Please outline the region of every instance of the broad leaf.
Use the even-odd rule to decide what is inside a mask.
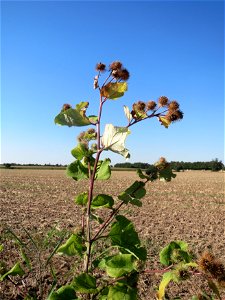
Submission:
[[[133,254],[136,258],[142,260],[146,260],[147,256],[147,253],[145,248],[140,246],[140,241],[137,233],[135,230],[133,223],[125,217],[123,216],[117,216],[116,219],[117,221],[112,224],[111,229],[109,233],[109,236],[111,240],[112,245],[120,247],[119,248],[121,253],[129,253]]]
[[[21,276],[25,274],[25,273],[21,266],[19,262],[17,262],[9,271],[1,276],[0,280],[4,280],[8,275],[13,276],[19,275]]]
[[[88,200],[88,194],[87,192],[83,192],[76,196],[74,200],[76,204],[84,206],[87,204]]]
[[[128,107],[129,106],[124,106],[124,110],[125,116],[127,117],[129,124],[132,119],[133,118]]]
[[[101,161],[100,160],[99,165],[97,169],[96,175],[96,179],[104,180],[108,180],[111,176],[111,170],[110,165],[111,161],[108,157],[107,159],[103,160],[105,161]]]
[[[78,180],[84,179],[88,178],[88,168],[87,168],[78,160],[76,160],[76,161],[67,166],[67,175],[77,181]]]
[[[122,201],[127,204],[131,201],[132,201],[132,197],[128,194],[126,192],[122,192],[118,197],[118,199]]]
[[[112,197],[108,195],[104,194],[100,194],[98,195],[92,200],[91,207],[93,209],[101,208],[103,207],[108,208],[112,208],[112,207],[114,203],[114,201]]]
[[[114,100],[118,98],[123,96],[125,91],[127,91],[127,83],[125,82],[121,82],[119,83],[109,83],[104,86],[101,90],[101,95],[104,97]]]
[[[128,286],[124,285],[114,285],[116,286],[112,286],[109,288],[109,292],[108,295],[106,299],[109,300],[122,300],[120,299],[127,300],[136,300],[137,298],[137,290],[136,288],[132,288]]]
[[[130,156],[128,149],[125,148],[125,142],[126,138],[130,133],[129,129],[125,127],[115,127],[111,124],[106,124],[104,133],[101,140],[102,144],[105,148],[105,150],[110,150],[116,153],[120,154],[126,158],[129,158]]]
[[[75,148],[71,150],[71,154],[78,160],[82,160],[83,158],[84,157],[89,155],[89,152],[85,145],[81,143],[79,143]]]
[[[160,262],[164,265],[168,266],[174,263],[176,263],[182,261],[188,263],[191,261],[191,257],[187,251],[188,247],[187,243],[186,243],[182,241],[172,241],[172,242],[162,249],[160,253]]]
[[[125,190],[125,192],[131,196],[131,197],[139,199],[145,196],[146,192],[145,188],[144,190],[145,183],[141,181],[135,181],[130,187]]]
[[[159,289],[157,293],[157,299],[159,300],[163,300],[165,295],[165,290],[167,286],[170,282],[171,281],[178,282],[178,279],[176,275],[173,271],[169,272],[164,273],[162,280],[159,286]]]
[[[79,299],[76,296],[75,289],[70,285],[66,285],[64,286],[63,286],[56,291],[51,294],[47,299],[48,300],[70,300]]]
[[[126,274],[131,272],[136,269],[134,256],[130,254],[118,254],[120,255],[116,255],[108,259],[106,259],[105,265],[107,274],[111,277],[117,278],[122,276]]]
[[[55,123],[61,125],[65,125],[70,127],[73,126],[84,126],[89,125],[92,123],[86,115],[85,116],[86,108],[81,106],[84,105],[84,102],[82,102],[76,106],[78,106],[78,109],[76,109],[70,108],[66,110],[62,110],[55,118]],[[88,105],[88,102],[85,102],[86,106]]]
[[[95,277],[94,277],[91,275],[86,273],[82,273],[82,274],[73,279],[72,285],[75,289],[77,292],[86,293],[95,293],[97,292],[96,281]]]
[[[84,245],[83,247],[82,239],[79,235],[75,234],[72,234],[68,240],[62,245],[58,248],[57,253],[64,254],[69,255],[67,256],[72,256],[77,254],[80,256],[82,256],[82,254],[85,249]]]

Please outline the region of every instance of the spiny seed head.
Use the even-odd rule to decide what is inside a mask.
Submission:
[[[218,260],[216,260],[214,256],[210,253],[209,252],[205,252],[200,258],[198,263],[201,270],[207,273],[210,273],[221,285],[225,284],[225,268],[223,264]]]
[[[122,67],[122,63],[119,61],[115,61],[111,63],[109,67],[109,69],[113,71],[114,70],[120,70]]]
[[[169,112],[170,111],[175,111],[179,109],[179,103],[176,101],[171,101],[168,105]]]
[[[158,103],[160,107],[162,107],[167,105],[169,101],[169,99],[165,96],[161,96],[160,98],[159,96]]]
[[[119,71],[119,75],[121,80],[126,81],[129,79],[130,75],[128,70],[127,69],[123,69]]]
[[[160,157],[160,159],[153,165],[156,167],[160,170],[162,170],[168,167],[169,165],[169,164],[165,158],[164,157]],[[173,254],[176,255],[176,253]]]
[[[147,110],[154,110],[156,106],[157,105],[155,101],[148,101],[147,104]]]
[[[177,110],[172,112],[170,111],[169,110],[166,116],[166,118],[172,122],[173,122],[183,119],[183,112],[179,110]]]
[[[122,71],[117,69],[112,71],[112,76],[116,79],[120,79],[120,72]]]
[[[96,70],[101,72],[105,71],[106,67],[106,65],[100,62],[100,64],[99,62],[96,66]]]
[[[62,110],[65,111],[71,108],[72,106],[69,104],[64,104]]]
[[[146,104],[142,101],[138,101],[136,105],[137,109],[140,111],[144,111],[146,106]]]
[[[80,133],[77,137],[77,139],[79,142],[83,141],[85,135],[85,131],[81,132]]]
[[[94,128],[89,128],[87,131],[88,134],[94,134],[96,132]]]

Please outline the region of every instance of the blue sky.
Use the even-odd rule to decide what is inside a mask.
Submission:
[[[147,1],[143,2],[127,1],[90,2],[60,1],[2,1],[1,6],[2,19],[1,28],[2,89],[1,98],[1,162],[34,163],[58,163],[66,164],[73,161],[70,151],[76,144],[76,136],[86,127],[61,127],[54,124],[54,118],[65,102],[74,105],[82,101],[90,101],[89,114],[97,114],[98,94],[92,87],[96,63],[100,61],[109,64],[115,60],[120,60],[131,73],[128,91],[122,99],[106,102],[103,113],[103,123],[112,123],[119,126],[127,125],[123,110],[123,104],[130,106],[138,100],[155,100],[163,94],[179,102],[185,118],[180,122],[174,123],[167,129],[160,125],[157,119],[147,120],[135,127],[131,127],[132,133],[127,140],[126,146],[131,152],[131,162],[143,161],[151,163],[164,155],[168,160],[203,161],[217,158],[224,160],[224,106],[223,102],[224,60],[224,3],[219,1]],[[124,157],[107,152],[104,157],[110,156],[113,164],[124,161]]]

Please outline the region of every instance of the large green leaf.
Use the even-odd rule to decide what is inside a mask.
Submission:
[[[79,143],[75,148],[71,150],[71,154],[78,160],[82,160],[83,158],[84,157],[89,155],[89,152],[85,145],[81,143]]]
[[[87,116],[85,114],[85,109],[81,110],[83,109],[78,110],[76,109],[70,108],[66,110],[62,110],[55,118],[55,123],[61,125],[65,125],[70,127],[73,126],[83,126],[90,125],[91,123],[91,122]]]
[[[189,254],[187,250],[188,250],[188,245],[186,242],[180,241],[173,241],[171,242],[161,250],[160,255],[160,262],[164,265],[168,266],[174,263],[177,263],[181,261],[188,263],[190,262],[192,257]]]
[[[84,206],[87,204],[88,200],[88,194],[87,192],[83,192],[76,196],[74,200],[76,204]]]
[[[146,192],[142,191],[144,190],[145,183],[141,181],[135,181],[130,187],[125,190],[125,192],[131,196],[132,197],[139,198],[144,197],[144,196]]]
[[[122,276],[126,274],[131,272],[136,269],[134,256],[130,254],[119,254],[112,257],[111,257],[105,261],[105,266],[107,274],[111,277],[117,278]]]
[[[77,254],[80,256],[82,256],[82,254],[85,249],[84,245],[83,247],[82,239],[80,236],[76,234],[72,234],[66,242],[58,248],[57,253],[65,254],[69,256],[72,256]]]
[[[112,197],[108,195],[104,194],[100,194],[98,195],[92,200],[91,207],[93,209],[101,208],[103,207],[108,208],[112,208],[112,207],[114,203],[114,201]]]
[[[125,148],[125,141],[127,137],[130,133],[130,131],[128,128],[124,127],[118,127],[114,126],[111,124],[106,124],[104,132],[101,140],[102,144],[105,148],[105,150],[110,150],[123,156],[126,158],[129,158],[130,156],[128,149]]]
[[[91,275],[86,273],[82,273],[73,280],[72,285],[75,289],[77,292],[86,293],[95,293],[97,292],[96,281],[95,277],[94,277]]]
[[[126,82],[121,82],[117,83],[109,83],[104,86],[101,90],[101,95],[104,97],[114,100],[123,96],[125,92],[128,89],[127,84]]]
[[[25,274],[25,272],[22,268],[19,262],[17,262],[9,271],[1,276],[0,280],[4,280],[8,275],[13,276],[19,275],[21,276]]]
[[[110,165],[111,161],[108,157],[107,159],[104,159],[104,161],[100,161],[97,169],[96,175],[96,179],[107,180],[111,177],[111,170]]]
[[[128,286],[124,285],[114,285],[116,286],[112,286],[109,288],[109,292],[108,295],[106,299],[109,300],[136,300],[137,298],[137,290],[136,288],[132,288]]]
[[[88,168],[87,168],[78,160],[76,160],[76,161],[67,166],[67,175],[71,177],[75,180],[79,180],[88,178]]]
[[[131,253],[137,258],[141,260],[146,260],[147,256],[147,253],[145,248],[140,246],[140,241],[137,233],[135,230],[133,223],[125,217],[123,216],[117,216],[116,218],[116,222],[113,223],[110,230],[109,235],[112,245],[117,246],[118,246],[121,252],[124,253]]]
[[[63,286],[56,291],[51,294],[47,299],[48,300],[72,300],[79,299],[76,296],[75,289],[70,285],[66,285],[64,286]]]
[[[176,274],[172,271],[164,273],[162,280],[159,286],[159,289],[157,293],[157,299],[159,300],[163,300],[165,295],[165,290],[167,286],[170,282],[171,281],[178,282],[179,280]]]

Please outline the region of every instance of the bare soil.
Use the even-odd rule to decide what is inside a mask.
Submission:
[[[149,183],[147,187],[147,193],[142,202],[142,207],[124,206],[121,213],[133,221],[141,239],[148,249],[148,256],[147,269],[156,269],[160,268],[158,253],[168,243],[173,240],[183,240],[188,242],[191,251],[195,253],[197,257],[206,250],[210,251],[217,257],[225,262],[224,213],[224,172],[185,171],[178,173],[176,178],[170,183],[159,182]],[[1,172],[1,185],[0,189],[1,201],[1,241],[4,245],[4,250],[0,253],[1,257],[6,263],[6,269],[8,269],[19,260],[19,248],[12,241],[8,229],[16,234],[26,245],[30,247],[33,258],[33,264],[37,266],[33,274],[37,281],[38,273],[42,272],[38,260],[46,258],[65,233],[72,232],[81,225],[81,213],[80,208],[76,207],[73,200],[76,195],[88,189],[88,181],[77,182],[65,176],[65,171],[59,170],[3,170]],[[135,172],[119,171],[114,171],[110,180],[106,181],[97,181],[95,187],[95,193],[107,193],[116,196],[138,178]],[[35,288],[35,281],[30,274],[22,283],[17,278],[13,278],[14,283],[3,281],[0,288],[0,299],[4,300],[15,299],[23,299],[21,290],[31,290]],[[203,289],[207,290],[206,284],[196,276],[185,283],[179,285],[171,284],[168,293],[168,299],[180,298],[178,299],[191,299],[192,295],[197,294]],[[155,292],[161,277],[157,275],[145,275],[140,278],[139,286],[140,290],[139,295],[140,299],[155,299]],[[60,282],[66,283],[74,273],[71,263],[71,258],[56,257],[51,261],[57,265],[57,274],[64,274]],[[49,291],[51,287],[51,280],[45,273],[42,278],[45,282],[44,289]],[[34,243],[30,242],[26,232],[33,236]],[[41,249],[41,254],[38,258],[35,245]],[[78,261],[73,261],[73,266],[77,266]],[[220,294],[225,300],[225,293]],[[45,299],[45,292],[43,290],[43,299]]]

